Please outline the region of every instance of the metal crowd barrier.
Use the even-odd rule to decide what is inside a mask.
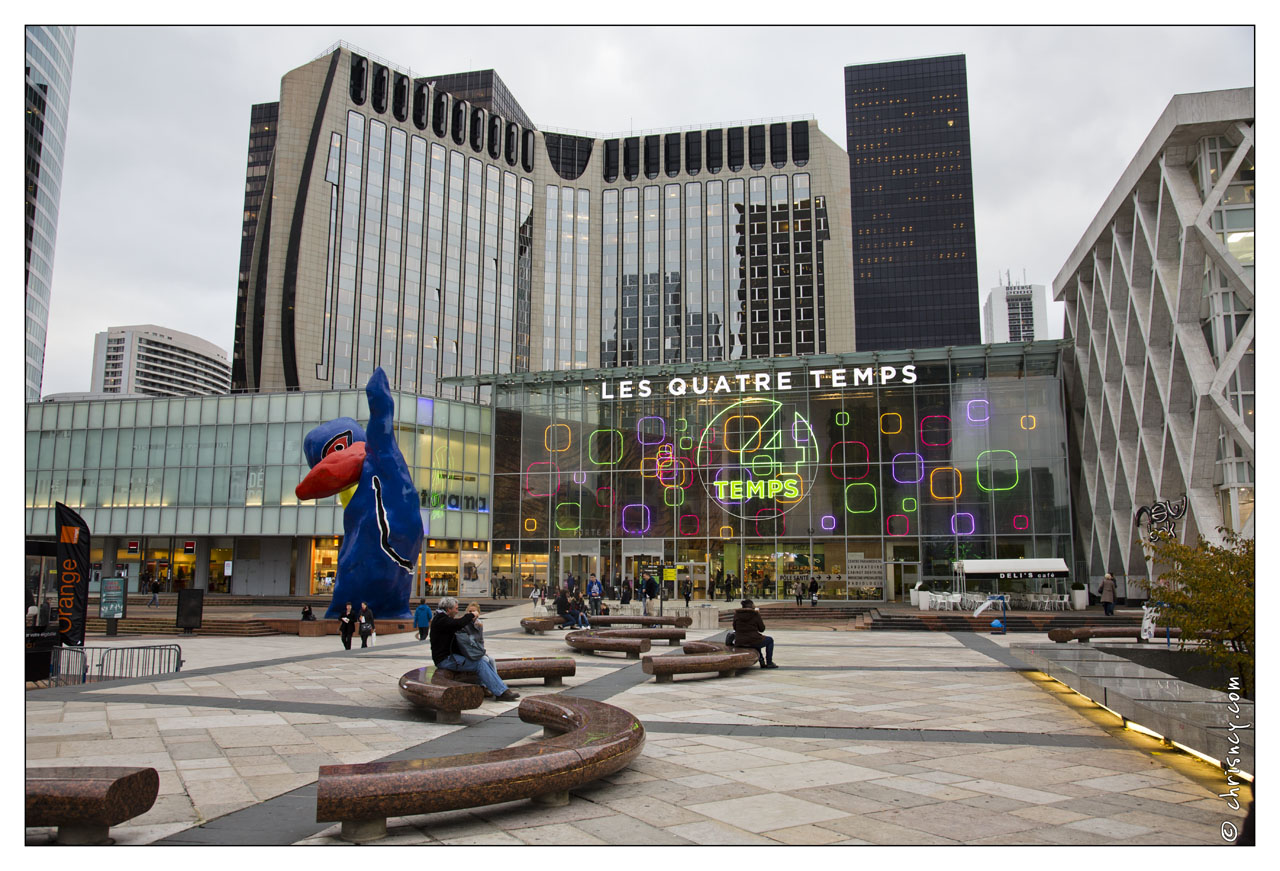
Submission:
[[[50,684],[56,686],[76,685],[93,682],[142,677],[179,672],[183,663],[180,644],[131,647],[53,647],[50,667]]]

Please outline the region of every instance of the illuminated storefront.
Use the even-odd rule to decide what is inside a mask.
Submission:
[[[1057,557],[1070,561],[1072,553],[1060,342],[744,361],[729,363],[509,375],[472,379],[495,387],[493,524],[495,573],[547,581],[594,572],[613,583],[652,569],[673,594],[689,581],[696,596],[731,593],[785,599],[795,584],[817,581],[826,599],[901,599],[917,581],[936,588],[952,586],[954,559]]]

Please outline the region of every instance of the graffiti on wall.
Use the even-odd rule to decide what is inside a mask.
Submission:
[[[1145,515],[1148,540],[1153,543],[1157,542],[1162,536],[1173,538],[1175,521],[1185,516],[1187,508],[1187,498],[1185,494],[1181,499],[1176,502],[1169,500],[1158,501],[1149,506],[1140,507],[1135,515],[1135,525],[1141,528]]]

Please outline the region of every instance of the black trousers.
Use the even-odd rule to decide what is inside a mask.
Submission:
[[[342,641],[345,649],[349,650],[351,649],[352,635],[351,633],[343,633],[341,636]]]

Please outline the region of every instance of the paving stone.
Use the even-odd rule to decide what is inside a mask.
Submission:
[[[831,820],[846,816],[843,812],[789,796],[771,794],[689,805],[688,809],[748,831],[758,833],[768,830]]]

